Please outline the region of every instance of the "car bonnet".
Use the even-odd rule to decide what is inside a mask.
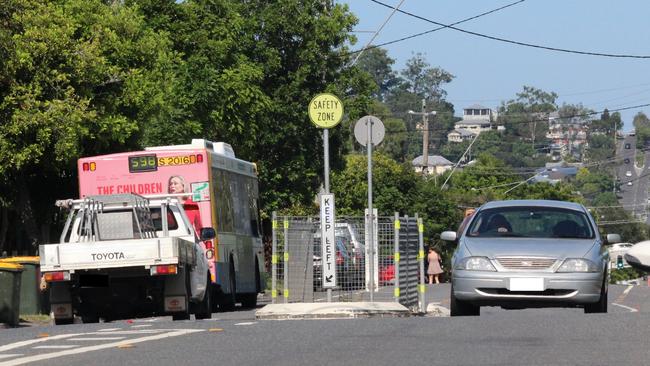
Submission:
[[[479,238],[463,237],[463,243],[472,256],[485,256],[491,258],[506,256],[534,256],[560,258],[581,258],[585,256],[596,243],[596,239],[571,239],[549,238],[523,238],[501,237]]]

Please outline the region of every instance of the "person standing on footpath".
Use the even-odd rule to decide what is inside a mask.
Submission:
[[[432,246],[429,248],[427,258],[428,262],[427,273],[429,280],[428,284],[433,284],[434,279],[436,284],[439,284],[439,275],[443,272],[440,263],[441,258],[439,254],[434,250]]]

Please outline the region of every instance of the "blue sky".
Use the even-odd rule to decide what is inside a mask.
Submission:
[[[422,36],[387,46],[389,56],[396,60],[394,69],[399,70],[416,53],[423,53],[431,66],[440,66],[457,77],[445,87],[448,94],[447,99],[454,104],[457,116],[463,107],[476,103],[495,109],[504,100],[512,99],[526,85],[558,93],[558,103],[582,104],[595,111],[627,107],[650,103],[650,58],[640,59],[600,57],[563,53],[514,45],[477,37],[450,29],[445,29]],[[650,56],[650,2],[637,0],[622,1],[600,0],[567,1],[553,0],[528,0],[508,8],[456,26],[466,30],[521,42],[566,49],[603,53]],[[405,0],[400,9],[440,23],[449,24],[511,3],[516,0],[493,1],[479,0]],[[337,0],[350,6],[350,10],[360,19],[355,31],[359,41],[351,48],[356,50],[364,46],[373,34],[366,31],[376,31],[392,11],[369,0]],[[395,13],[373,43],[378,44],[432,29],[438,26],[400,13]],[[640,110],[650,117],[650,106],[621,112],[626,130],[631,129],[633,116]],[[401,0],[379,0],[395,7]]]

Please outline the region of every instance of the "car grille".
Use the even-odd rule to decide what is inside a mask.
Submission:
[[[508,269],[529,270],[542,269],[546,269],[550,267],[555,263],[556,259],[554,258],[541,258],[537,257],[533,258],[529,257],[498,257],[496,259],[502,267]]]

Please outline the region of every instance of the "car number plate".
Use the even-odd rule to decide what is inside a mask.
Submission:
[[[544,278],[511,278],[509,285],[509,291],[544,291]]]

